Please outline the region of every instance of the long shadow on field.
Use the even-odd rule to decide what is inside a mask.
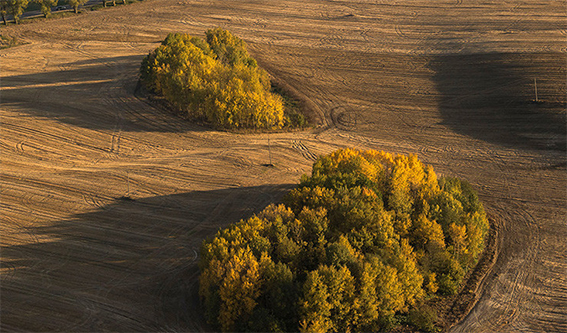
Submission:
[[[143,56],[123,56],[107,58],[88,59],[61,65],[55,70],[31,74],[2,77],[2,104],[8,107],[16,107],[18,112],[38,117],[50,118],[79,127],[98,130],[114,130],[145,132],[174,132],[201,131],[206,129],[190,123],[171,111],[159,109],[150,104],[143,98],[136,97],[139,68]]]
[[[289,185],[277,185],[202,191],[134,200],[119,199],[91,213],[79,214],[68,220],[54,222],[51,226],[26,229],[34,243],[2,247],[2,318],[0,327],[2,331],[87,331],[91,332],[112,331],[199,331],[208,329],[201,316],[197,294],[198,252],[203,239],[214,234],[221,227],[249,216],[273,202],[277,202],[293,186]]]
[[[565,113],[566,79],[565,54],[497,54],[442,55],[433,59],[429,67],[435,71],[434,79],[440,95],[439,108],[445,123],[458,133],[464,134],[478,139],[510,147],[544,150],[566,151],[566,124]],[[535,103],[534,78],[537,79],[538,97],[541,103]]]

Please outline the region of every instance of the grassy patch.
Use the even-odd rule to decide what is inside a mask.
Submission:
[[[19,24],[28,24],[39,21],[43,21],[48,20],[69,17],[76,15],[78,15],[71,11],[62,11],[60,12],[52,12],[47,18],[43,16],[39,16],[21,19]],[[80,32],[80,29],[76,30]]]
[[[91,7],[90,6],[90,11],[95,11],[103,9],[108,7],[109,6],[105,7],[101,4],[96,4],[98,5],[95,5]]]
[[[300,101],[296,99],[289,93],[284,89],[276,84],[272,83],[271,92],[276,94],[282,97],[284,104],[284,127],[289,129],[294,128],[305,128],[309,126],[308,122],[306,118],[301,111],[301,105]]]
[[[20,44],[21,44],[17,39],[16,37],[12,37],[0,35],[0,49],[4,49],[16,46]]]

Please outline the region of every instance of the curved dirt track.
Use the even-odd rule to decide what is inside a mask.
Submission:
[[[498,259],[480,289],[480,301],[453,332],[567,332],[566,186],[565,129],[566,26],[564,1],[492,0],[411,1],[235,0],[208,1],[154,0],[63,19],[2,28],[2,32],[29,43],[0,51],[1,105],[1,246],[1,331],[206,331],[195,297],[198,252],[201,241],[222,226],[246,217],[278,199],[309,170],[315,156],[343,146],[416,154],[442,174],[463,177],[477,189],[488,211],[500,225]],[[140,61],[169,32],[183,31],[202,36],[205,29],[216,26],[227,28],[248,42],[251,52],[269,72],[295,89],[320,117],[321,127],[305,132],[269,134],[230,134],[189,124],[134,95]],[[537,79],[540,104],[533,103],[533,78]],[[268,135],[275,167],[268,167]],[[128,192],[132,200],[120,199]]]

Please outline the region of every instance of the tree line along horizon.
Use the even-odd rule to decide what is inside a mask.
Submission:
[[[458,292],[468,271],[475,266],[483,249],[489,225],[484,209],[472,187],[466,182],[456,178],[444,177],[438,179],[432,167],[423,165],[415,155],[396,155],[371,150],[365,151],[342,149],[320,158],[314,163],[311,176],[303,175],[298,187],[287,194],[281,204],[272,204],[258,214],[227,227],[202,243],[200,265],[201,272],[199,293],[207,320],[217,329],[224,331],[295,331],[308,332],[357,331],[388,331],[402,324],[426,331],[437,331],[435,309],[426,305],[428,301],[438,300]]]
[[[8,25],[7,15],[12,15],[15,23],[19,23],[20,18],[29,6],[35,3],[46,19],[52,12],[52,7],[55,7],[59,5],[68,5],[72,7],[75,13],[78,13],[79,7],[85,4],[89,0],[0,0],[0,14],[5,25]],[[123,4],[127,4],[130,0],[101,0],[103,7],[106,7],[109,2],[116,6],[117,2]]]

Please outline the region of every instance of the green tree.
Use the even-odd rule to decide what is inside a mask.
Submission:
[[[107,7],[107,2],[111,1],[114,7],[115,5],[116,7],[116,1],[114,0],[106,0],[104,1],[103,2],[103,7]],[[127,0],[123,0],[123,4],[127,4],[124,2]]]
[[[360,323],[362,329],[381,330],[386,330],[391,328],[393,321],[396,312],[404,309],[405,305],[405,300],[403,296],[403,286],[399,279],[399,273],[397,269],[382,262],[381,258],[374,256],[370,256],[364,266],[361,284],[360,302],[361,306],[360,312],[361,316]],[[371,300],[372,296],[376,299]],[[363,303],[368,302],[368,305]]]
[[[32,0],[35,2],[41,5],[41,12],[43,13],[46,18],[50,15],[51,15],[51,7],[56,6],[57,6],[59,0]]]
[[[19,20],[22,14],[23,14],[29,3],[29,0],[8,0],[8,13],[12,15],[16,24],[19,23]]]
[[[205,306],[209,311],[208,316],[213,321],[219,323],[223,331],[234,331],[238,322],[246,322],[251,316],[257,304],[256,300],[259,295],[260,265],[257,260],[249,249],[242,248],[231,252],[223,262],[213,259],[203,273],[201,277],[200,294],[205,300]]]
[[[364,263],[364,264],[360,274],[358,292],[357,290],[356,310],[358,317],[357,325],[359,330],[364,331],[376,331],[380,328],[377,325],[381,310],[376,285],[378,274],[377,269],[369,262]]]
[[[246,322],[251,315],[256,305],[256,300],[259,295],[259,281],[260,279],[258,262],[249,250],[240,249],[228,261],[219,291],[221,303],[219,314],[219,320],[221,327],[224,331],[234,331],[236,324],[240,321]]]
[[[220,61],[231,66],[244,65],[250,67],[257,67],[257,63],[249,54],[245,42],[239,38],[233,35],[228,31],[221,28],[217,28],[206,31],[206,40]]]
[[[279,262],[277,264],[265,257],[262,263],[261,267],[263,282],[261,294],[257,300],[259,304],[255,312],[261,314],[267,319],[260,325],[251,325],[252,330],[257,332],[278,331],[293,331],[297,326],[297,304],[298,294],[296,278],[291,270],[286,264]]]
[[[332,307],[329,290],[323,279],[318,271],[314,271],[308,274],[306,282],[304,284],[304,295],[300,302],[302,317],[301,315],[300,330],[302,332],[327,332],[334,329],[333,323],[331,319],[331,313]]]
[[[8,24],[7,20],[8,8],[9,10],[8,0],[0,0],[0,13],[2,17],[4,24],[6,25]]]
[[[333,327],[337,330],[343,332],[352,331],[357,322],[355,305],[356,295],[356,282],[349,269],[345,266],[336,267],[323,265],[318,269],[327,287],[330,296],[329,299],[331,306],[331,317],[333,321]]]
[[[399,252],[396,255],[392,262],[398,273],[398,280],[401,285],[401,298],[404,302],[403,310],[406,311],[424,297],[425,293],[423,289],[423,276],[419,269],[413,249],[409,244],[408,239],[401,239]]]
[[[437,316],[434,310],[430,307],[426,305],[420,305],[419,307],[411,310],[408,314],[408,321],[415,327],[421,331],[426,332],[435,332],[439,330],[435,326],[434,322],[437,320]]]
[[[78,9],[79,7],[87,2],[87,0],[70,0],[68,1],[69,5],[73,7],[75,13],[78,13]]]

